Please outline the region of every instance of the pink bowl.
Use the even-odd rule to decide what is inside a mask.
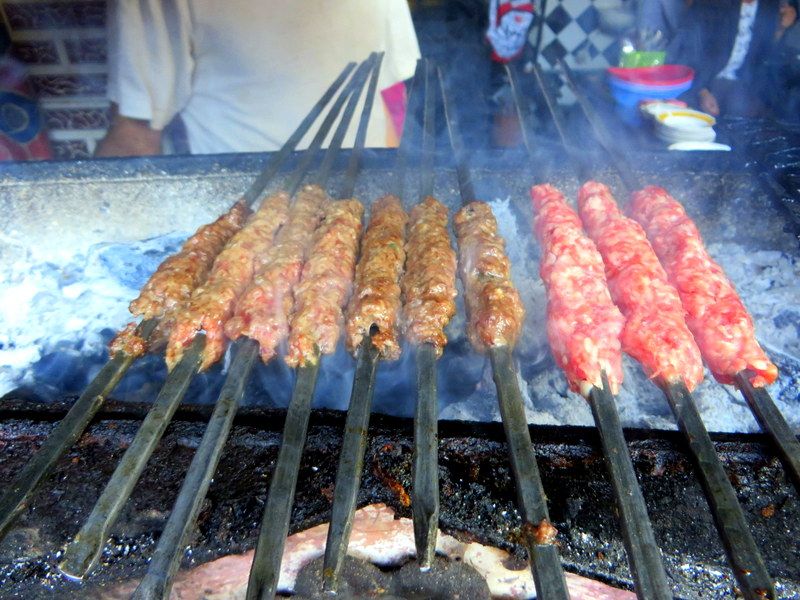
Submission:
[[[663,66],[641,67],[630,68],[612,67],[607,69],[612,78],[625,82],[639,85],[654,86],[675,86],[688,83],[692,81],[694,77],[694,70],[688,66],[680,65],[661,65]]]

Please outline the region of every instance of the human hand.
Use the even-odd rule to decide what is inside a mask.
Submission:
[[[792,5],[787,2],[783,1],[780,6],[779,12],[780,18],[778,30],[778,36],[782,35],[782,33],[794,24],[797,19],[797,11]]]
[[[707,89],[705,87],[700,91],[699,96],[701,109],[705,112],[714,116],[718,116],[720,112],[718,102],[714,95]]]
[[[111,123],[104,137],[98,142],[93,156],[101,157],[147,156],[161,153],[161,131],[151,129],[147,121],[133,119],[119,115],[117,105],[112,104]]]

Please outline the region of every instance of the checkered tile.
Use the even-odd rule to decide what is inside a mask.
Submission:
[[[548,0],[544,24],[539,64],[545,70],[551,70],[561,57],[574,69],[602,69],[618,63],[620,47],[620,41],[600,30],[600,14],[593,0]],[[563,104],[573,104],[576,100],[565,83],[559,91],[559,102]],[[535,20],[530,35],[531,44],[535,44],[538,24]],[[541,14],[540,7],[543,0],[536,0],[537,14]]]
[[[551,69],[559,58],[564,58],[570,66],[576,69],[591,69],[604,68],[617,63],[619,52],[619,44],[616,39],[599,30],[599,13],[593,0],[548,0],[541,47],[540,64],[545,70]],[[531,42],[535,43],[537,27],[535,22],[531,32]],[[536,3],[541,6],[541,0]]]

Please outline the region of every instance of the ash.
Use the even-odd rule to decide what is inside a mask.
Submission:
[[[107,359],[106,345],[116,331],[131,319],[126,306],[162,260],[177,249],[191,231],[182,223],[171,233],[136,242],[87,244],[43,259],[34,247],[0,269],[0,393],[49,401],[81,392]],[[663,182],[697,221],[713,257],[726,269],[753,315],[761,343],[781,370],[780,380],[769,391],[792,426],[800,429],[800,270],[796,239],[784,229],[785,221],[763,197],[755,197],[748,178],[730,173],[715,181],[700,173]],[[551,358],[545,335],[546,301],[544,287],[538,275],[538,249],[531,233],[527,191],[530,180],[494,172],[482,179],[496,198],[490,202],[506,240],[514,278],[527,309],[526,325],[516,353],[529,423],[591,426],[593,421],[588,404],[579,396],[568,391],[565,378]],[[466,339],[463,295],[458,296],[458,313],[448,328],[449,345],[438,364],[440,415],[443,420],[498,421],[500,417],[488,359],[472,351]],[[625,357],[625,381],[617,402],[624,427],[673,429],[677,428],[662,393],[648,380],[637,363]],[[743,398],[735,388],[718,385],[709,374],[695,394],[708,429],[723,432],[751,432],[759,429]],[[373,411],[395,416],[413,417],[416,394],[413,349],[407,347],[399,361],[379,365]],[[315,408],[347,409],[355,361],[340,347],[335,355],[323,358],[315,401]],[[272,407],[287,406],[295,374],[278,360],[259,366],[247,389],[244,404]],[[120,400],[153,401],[167,374],[160,356],[151,356],[135,363],[113,394]],[[220,364],[193,380],[184,401],[211,404],[218,397],[231,353]],[[441,198],[455,211],[459,205],[452,177],[440,182]],[[571,178],[553,182],[570,198],[575,198],[577,182]],[[697,188],[707,195],[727,198],[726,204],[701,202]],[[367,201],[380,195],[371,190],[361,195]]]

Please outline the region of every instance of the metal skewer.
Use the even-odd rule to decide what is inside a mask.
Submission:
[[[65,550],[64,559],[58,568],[68,577],[80,579],[91,569],[99,558],[111,527],[128,498],[179,405],[200,363],[200,357],[205,344],[205,335],[199,334],[178,364],[170,373],[156,400],[139,428],[133,441],[126,451],[82,528]]]
[[[36,488],[51,471],[63,453],[75,443],[106,399],[120,381],[136,358],[124,353],[119,353],[110,359],[69,410],[64,418],[47,438],[34,456],[16,476],[0,498],[0,540],[4,537],[13,521],[24,510],[31,495]],[[157,324],[157,320],[151,319],[141,323],[138,328],[139,334],[146,339],[150,337]]]
[[[641,599],[658,598],[667,599],[673,597],[666,575],[660,550],[656,542],[643,496],[626,443],[616,404],[605,373],[603,373],[603,388],[592,387],[589,396],[589,401],[601,441],[620,517],[625,545],[637,595]]]
[[[736,375],[736,385],[742,393],[756,418],[763,430],[768,432],[782,459],[785,467],[793,478],[796,486],[800,491],[800,444],[795,434],[777,407],[766,388],[762,387],[757,388],[752,385],[747,373],[741,372]]]
[[[240,401],[259,352],[258,343],[250,338],[234,344],[235,355],[206,430],[189,468],[185,479],[154,553],[148,571],[131,597],[140,600],[162,599],[169,596],[173,577],[179,566],[182,542],[195,522],[202,502],[206,495],[227,439]],[[349,97],[353,94],[359,95],[367,76],[368,64],[366,60],[358,69],[336,100],[292,177],[288,186],[290,195],[294,195],[301,184],[307,168],[320,149],[324,140]],[[339,127],[346,128],[353,114],[345,112]],[[338,152],[339,147],[329,147],[328,152]]]
[[[645,503],[636,475],[620,421],[615,399],[612,394],[605,373],[603,373],[603,387],[592,386],[588,398],[600,437],[605,460],[619,511],[624,541],[638,598],[657,598],[665,600],[673,597]],[[565,148],[568,142],[561,117],[541,73],[539,66],[535,64],[534,71],[536,79]],[[528,122],[520,100],[519,86],[515,71],[506,65],[518,114],[523,140],[533,164],[535,163],[533,150],[527,138]],[[571,156],[581,179],[585,178],[588,168],[580,157],[567,150]]]
[[[327,535],[323,566],[323,589],[328,592],[336,592],[347,551],[362,474],[371,406],[373,400],[379,353],[372,340],[376,328],[374,327],[360,344],[356,354],[356,369],[346,418],[344,438],[335,483],[331,520]],[[397,159],[397,178],[396,183],[401,199],[405,176],[405,167],[409,147],[408,128],[412,113],[411,102],[417,94],[411,93],[404,133]],[[418,61],[412,89],[417,90],[423,61]]]
[[[10,525],[25,507],[26,502],[35,489],[50,472],[58,460],[68,448],[72,446],[136,359],[122,352],[111,358],[74,404],[64,418],[49,436],[37,453],[14,479],[0,499],[0,540],[4,537]],[[293,135],[276,154],[272,156],[264,170],[251,185],[243,197],[249,204],[259,198],[282,164],[353,70],[355,63],[349,63],[314,106]],[[150,319],[139,323],[138,333],[147,343],[157,325],[157,320]]]
[[[436,348],[431,344],[422,344],[416,351],[417,385],[417,401],[414,420],[414,434],[412,508],[416,552],[420,569],[426,570],[431,567],[436,547],[439,511],[438,432],[438,412],[436,367],[437,355]],[[423,124],[420,186],[419,199],[433,195],[434,187],[435,133],[436,99],[433,66],[428,62],[425,74],[425,92]]]
[[[700,415],[695,402],[686,386],[682,383],[664,385],[664,390],[670,406],[687,441],[696,463],[702,484],[734,574],[745,598],[752,600],[776,597],[773,583],[750,531],[744,513],[722,465]],[[568,83],[577,98],[601,145],[613,159],[614,165],[625,185],[633,190],[640,187],[636,178],[625,166],[624,158],[616,153],[609,141],[607,133],[580,89],[569,66],[559,61]]]
[[[550,523],[546,497],[531,440],[511,348],[507,346],[489,348],[489,352],[502,420],[516,483],[518,502],[521,509],[523,521],[523,539],[530,559],[532,572],[538,595],[545,600],[570,598],[554,537],[555,529]],[[476,196],[464,158],[465,154],[457,118],[445,92],[443,79],[439,71],[441,91],[451,143],[456,160],[460,191],[463,203],[474,201]]]
[[[323,572],[323,590],[334,593],[338,588],[339,578],[345,557],[352,527],[358,491],[360,486],[367,440],[371,403],[374,394],[376,369],[379,359],[379,353],[370,336],[365,336],[359,347],[353,386],[345,426],[345,434],[337,471],[331,519],[326,542]]]
[[[683,383],[665,386],[664,391],[681,430],[689,445],[698,467],[698,472],[735,576],[744,597],[750,600],[776,598],[774,586],[762,557],[756,545],[735,492],[718,456],[693,399]]]
[[[120,462],[89,517],[65,552],[64,559],[58,568],[69,577],[81,578],[91,569],[99,557],[112,525],[118,516],[179,405],[200,363],[199,359],[204,347],[205,335],[198,335],[192,345],[169,375],[157,399]],[[324,95],[307,116],[257,180],[258,185],[252,184],[244,196],[257,198],[272,179],[264,175],[275,175],[285,159],[311,125],[345,78],[340,76]],[[308,161],[299,164],[297,171],[301,178],[307,167]],[[353,69],[348,66],[342,74],[349,73]]]
[[[315,364],[298,367],[297,379],[285,421],[282,442],[274,472],[271,480],[249,578],[246,596],[249,600],[261,598],[274,598],[279,581],[281,561],[288,532],[303,448],[305,444],[312,400],[317,382],[320,358]],[[340,197],[347,198],[353,195],[361,156],[364,146],[369,118],[374,100],[382,58],[382,54],[375,56],[375,62],[368,88],[354,145]],[[330,169],[331,160],[327,167],[323,163],[319,176],[324,182]],[[340,129],[342,137],[331,142],[340,144],[346,130]]]

